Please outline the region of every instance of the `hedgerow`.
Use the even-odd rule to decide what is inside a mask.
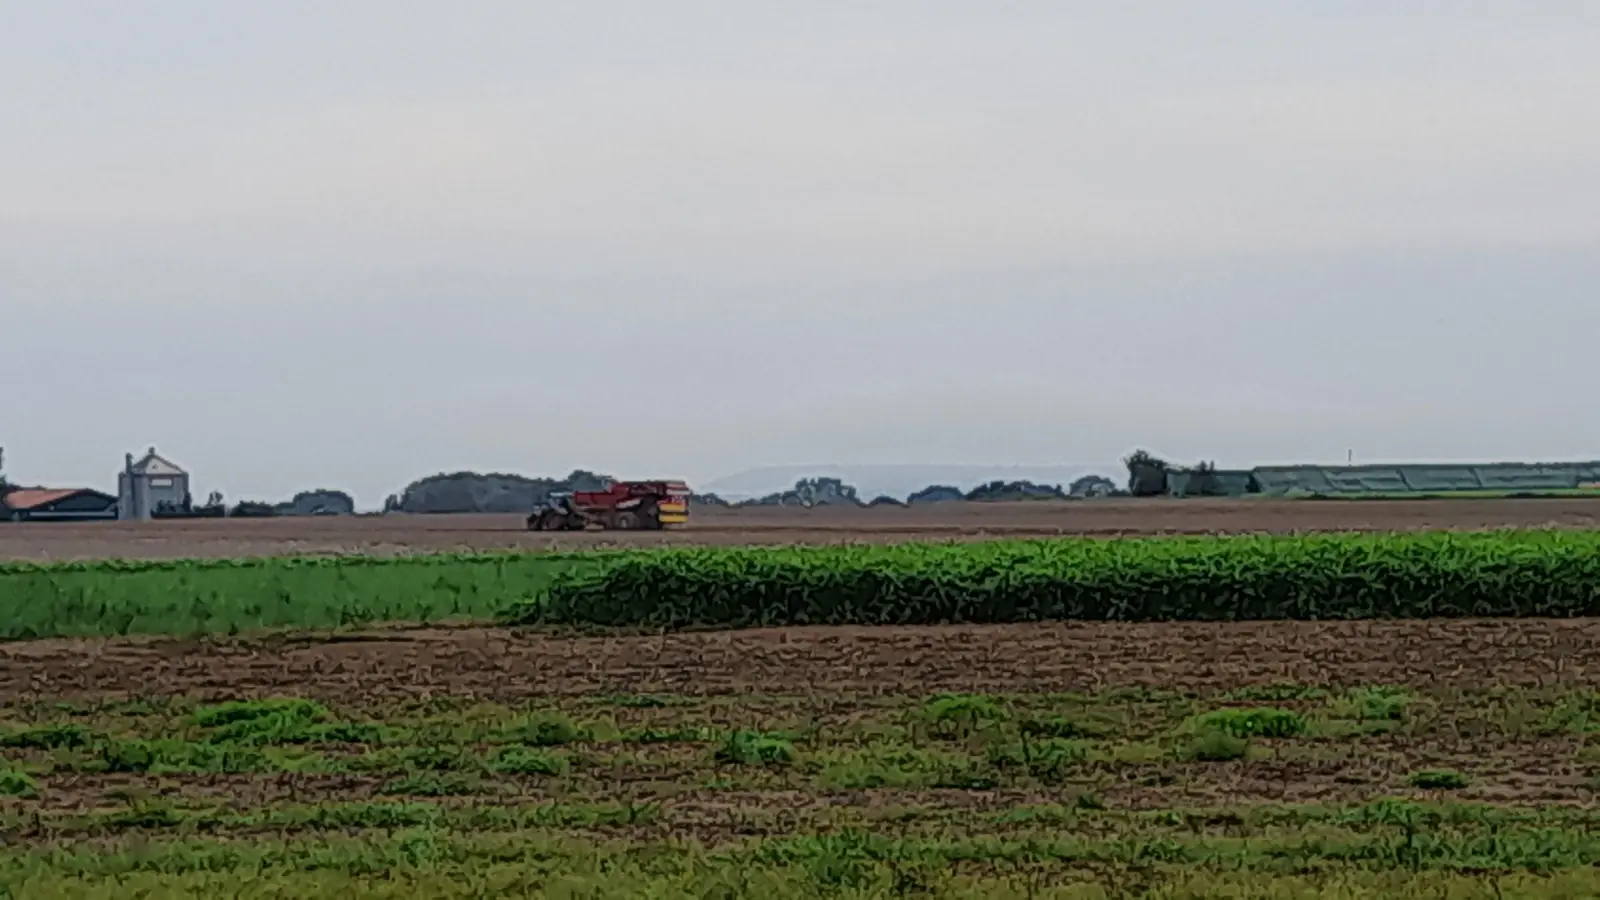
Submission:
[[[992,623],[1055,620],[1196,621],[1514,616],[1562,617],[1600,614],[1600,532],[1523,532],[1051,540],[882,546],[682,549],[622,554],[590,568],[570,570],[553,579],[545,596],[520,608],[511,618],[519,623],[577,623],[669,629],[699,626],[740,627],[810,624]]]

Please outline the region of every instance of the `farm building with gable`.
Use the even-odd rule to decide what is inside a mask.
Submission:
[[[130,453],[126,458],[124,469],[119,475],[118,490],[118,502],[123,519],[148,520],[160,509],[187,509],[190,504],[189,474],[171,461],[159,455],[154,447],[150,447],[145,456],[136,461]]]
[[[21,488],[6,492],[0,499],[0,520],[13,521],[85,521],[115,519],[119,516],[117,499],[108,494],[90,489],[55,489]]]

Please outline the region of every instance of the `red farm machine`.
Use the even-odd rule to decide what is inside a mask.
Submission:
[[[690,488],[682,481],[625,481],[610,483],[607,488],[597,491],[580,491],[552,494],[548,502],[533,511],[527,519],[527,529],[535,531],[576,531],[596,527],[607,530],[655,530],[687,523]]]

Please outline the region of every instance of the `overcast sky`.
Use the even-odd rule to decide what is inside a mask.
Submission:
[[[707,2],[291,0],[263,3],[0,0],[0,441],[14,480],[111,488],[123,454],[153,444],[194,473],[196,493],[279,500],[300,487],[345,487],[370,507],[420,474],[468,468],[559,474],[579,465],[627,476],[713,477],[768,463],[1114,464],[1133,447],[1229,465],[1311,461],[1560,459],[1600,457],[1600,5],[1592,2],[1005,2]]]

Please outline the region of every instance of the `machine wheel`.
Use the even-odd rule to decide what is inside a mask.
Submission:
[[[640,527],[644,530],[660,530],[662,526],[659,516],[658,504],[653,500],[648,500],[639,507]]]
[[[548,531],[556,531],[567,530],[569,526],[567,516],[555,510],[546,510],[539,515],[532,526],[533,530]]]
[[[641,526],[641,518],[634,510],[625,510],[617,513],[615,520],[617,529],[620,530],[639,530]]]

